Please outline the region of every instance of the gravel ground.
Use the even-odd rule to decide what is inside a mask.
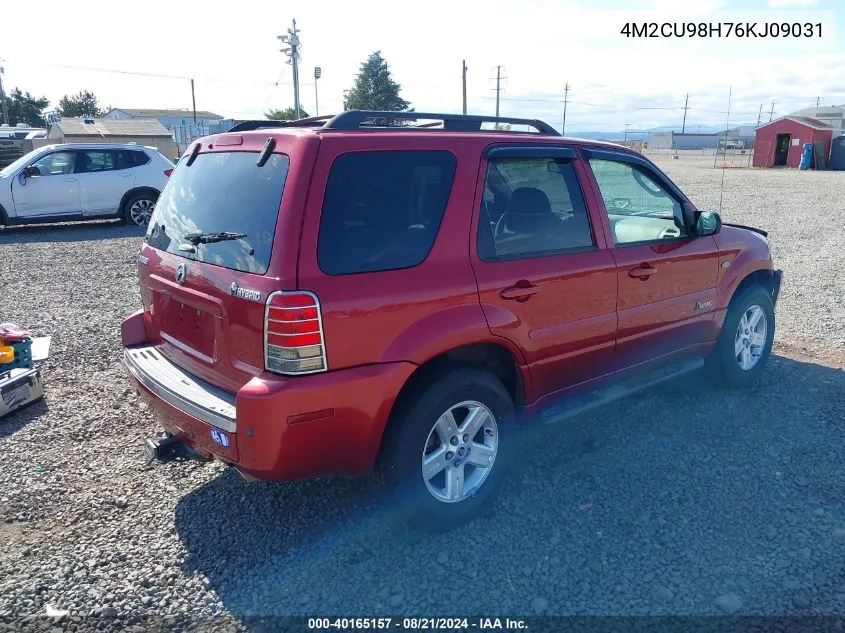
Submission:
[[[527,430],[522,437],[521,466],[506,483],[495,513],[447,535],[426,536],[399,526],[373,478],[249,484],[216,463],[176,462],[144,467],[139,456],[142,440],[158,428],[129,387],[120,363],[119,320],[140,303],[133,262],[140,240],[137,230],[111,223],[0,230],[0,277],[3,281],[1,317],[53,336],[52,354],[44,369],[48,399],[0,422],[0,631],[24,628],[208,630],[265,629],[249,618],[270,615],[494,615],[575,614],[652,615],[845,615],[845,444],[845,313],[843,283],[833,264],[841,259],[844,231],[837,222],[845,202],[845,173],[727,170],[722,208],[725,219],[770,229],[774,255],[786,274],[778,316],[777,347],[763,383],[746,393],[704,390],[694,376],[560,425]],[[659,160],[700,207],[718,207],[720,172],[693,156],[679,161]],[[48,606],[71,613],[58,623],[42,618]]]

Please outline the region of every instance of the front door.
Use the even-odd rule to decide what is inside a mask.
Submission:
[[[28,166],[36,168],[32,174],[25,177],[18,175],[12,183],[12,191],[15,207],[16,217],[23,219],[29,219],[47,216],[78,214],[80,210],[80,203],[78,178],[74,173],[76,155],[75,151],[56,151],[43,156]]]
[[[589,152],[589,163],[599,195],[594,198],[601,209],[612,244],[611,252],[618,268],[618,324],[616,357],[617,369],[624,369],[684,350],[692,353],[697,345],[711,341],[715,337],[713,321],[718,270],[718,248],[712,236],[692,237],[683,209],[684,200],[678,190],[646,161],[631,154],[610,151],[594,150]]]
[[[787,163],[787,159],[790,143],[790,134],[777,134],[776,147],[774,165],[777,166],[785,166]]]
[[[472,264],[476,276],[482,308],[492,332],[515,343],[522,351],[531,373],[532,388],[527,395],[529,401],[612,371],[616,328],[616,272],[600,226],[590,218],[577,173],[585,168],[576,161],[573,148],[521,147],[496,148],[490,152],[481,172],[479,212],[476,239],[472,249]]]
[[[95,215],[114,214],[118,211],[123,195],[134,186],[134,169],[126,150],[91,149],[78,151],[76,170],[79,179],[80,195],[82,210],[86,215]]]

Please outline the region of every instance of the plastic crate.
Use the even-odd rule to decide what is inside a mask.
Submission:
[[[7,371],[11,369],[24,368],[33,368],[31,348],[32,342],[30,338],[20,342],[9,342],[4,344],[14,349],[14,357],[12,362],[0,364],[0,372]]]

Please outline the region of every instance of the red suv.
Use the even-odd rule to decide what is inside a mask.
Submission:
[[[758,378],[771,351],[781,273],[773,268],[765,231],[722,223],[717,213],[699,211],[659,169],[638,153],[617,145],[564,138],[542,121],[414,113],[415,120],[438,120],[437,127],[407,122],[408,113],[349,111],[336,116],[290,122],[251,122],[196,142],[180,161],[160,197],[137,259],[143,308],[123,320],[122,333],[127,369],[158,413],[168,435],[149,442],[149,455],[160,456],[179,447],[229,463],[248,478],[287,480],[325,475],[360,475],[379,465],[413,513],[442,525],[462,521],[482,506],[503,474],[503,461],[514,442],[508,432],[529,419],[556,420],[706,365],[728,385],[744,387]],[[534,133],[484,129],[490,122],[530,126]]]

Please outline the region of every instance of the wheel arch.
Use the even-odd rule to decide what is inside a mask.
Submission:
[[[524,405],[526,373],[527,369],[519,364],[518,358],[506,344],[488,341],[480,341],[475,343],[469,343],[446,350],[432,357],[417,367],[404,383],[394,401],[381,434],[376,464],[381,463],[387,434],[394,423],[395,412],[405,408],[417,393],[436,380],[446,370],[452,368],[468,368],[477,369],[489,373],[501,381],[513,401],[518,417]]]
[[[764,288],[775,302],[780,286],[776,271],[771,268],[759,268],[743,271],[726,284],[721,292],[720,308],[717,312],[716,320],[717,332],[721,331],[727,312],[732,304],[747,288],[758,285]]]
[[[141,194],[150,194],[154,195],[156,199],[159,197],[161,192],[155,188],[150,186],[137,186],[127,191],[123,196],[120,203],[119,210],[121,216],[125,215],[126,210],[126,206],[129,200],[135,196]]]

